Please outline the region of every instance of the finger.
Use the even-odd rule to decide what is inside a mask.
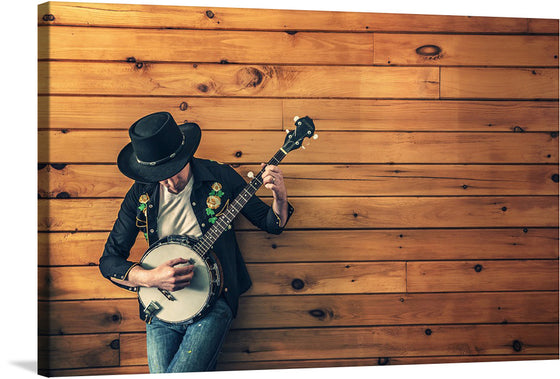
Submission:
[[[184,258],[182,258],[178,257],[180,258],[175,258],[168,261],[163,264],[165,264],[172,267],[179,264],[187,263],[190,261]]]
[[[188,266],[177,267],[175,270],[175,276],[183,276],[194,272],[194,265],[186,265]]]

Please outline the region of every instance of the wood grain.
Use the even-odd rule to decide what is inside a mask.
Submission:
[[[520,260],[516,261],[481,261],[431,262],[407,262],[407,292],[423,292],[432,291],[436,292],[461,291],[500,291],[506,289],[510,291],[523,290],[558,290],[558,260]]]
[[[38,96],[38,119],[39,129],[96,129],[127,130],[135,121],[149,113],[160,111],[167,111],[171,113],[177,123],[194,122],[199,124],[205,130],[282,130],[282,101],[277,99],[196,98],[170,97],[102,97],[80,96]],[[538,110],[534,109],[537,118]]]
[[[442,196],[457,195],[461,196],[484,195],[558,195],[558,185],[555,181],[558,170],[558,165],[369,165],[365,164],[347,165],[298,165],[284,164],[280,166],[290,196],[367,196],[373,194],[377,196]],[[63,167],[46,165],[38,171],[38,194],[40,198],[122,197],[134,182],[123,176],[115,165],[83,165],[67,165]],[[235,168],[244,178],[248,178],[248,173],[261,171],[259,165],[241,165]],[[271,191],[263,187],[256,192],[258,197],[271,197]]]
[[[308,115],[315,120],[318,133],[328,130],[414,131],[455,131],[462,132],[485,131],[558,131],[558,102],[496,101],[413,100],[378,100],[356,99],[283,99],[284,128],[291,128],[293,115]]]
[[[431,357],[383,357],[313,360],[256,361],[254,362],[248,362],[244,361],[223,363],[218,361],[217,371],[261,370],[302,368],[318,368],[395,365],[453,363],[482,362],[521,361],[542,360],[550,360],[557,359],[557,355],[552,354],[520,355],[509,354],[511,355],[473,356],[453,356]],[[149,370],[147,365],[124,366],[111,368],[99,368],[56,370],[49,370],[50,376],[72,376],[95,375],[128,374],[148,374]]]
[[[492,163],[496,164],[511,163],[558,163],[558,134],[539,133],[457,133],[355,132],[351,133],[337,132],[318,132],[320,136],[317,140],[304,139],[303,145],[310,147],[306,150],[300,149],[293,151],[284,159],[282,163],[340,163],[344,164],[359,163],[388,163],[392,164],[419,163],[473,164],[480,163]],[[118,153],[130,140],[126,131],[66,131],[40,131],[38,135],[39,141],[38,161],[46,163],[115,163]],[[283,144],[285,133],[265,131],[258,133],[246,131],[203,131],[201,143],[196,153],[196,157],[212,159],[226,163],[260,163],[272,156]]]
[[[281,32],[198,30],[142,29],[74,27],[44,27],[39,27],[39,38],[48,38],[49,44],[39,45],[38,58],[56,60],[92,60],[121,61],[134,60],[140,62],[156,62],[235,63],[287,64],[340,65],[371,65],[373,61],[373,36],[369,34],[343,33],[312,33],[304,32],[293,34]],[[206,46],[212,48],[200,48]]]
[[[546,68],[525,68],[521,69],[491,68],[469,68],[441,67],[441,99],[450,98],[507,99],[558,99],[558,69]]]
[[[238,315],[232,325],[232,329],[248,329],[314,327],[430,324],[527,323],[549,323],[558,322],[558,297],[556,292],[501,292],[497,293],[446,293],[327,295],[289,296],[241,296]],[[49,311],[50,319],[40,320],[39,333],[61,335],[80,333],[143,332],[146,324],[138,316],[139,308],[137,299],[62,301],[39,302],[39,310],[45,312]]]
[[[126,130],[138,119],[148,113],[163,110],[170,112],[178,123],[188,121],[197,123],[205,130],[281,130],[294,128],[293,116],[308,115],[315,120],[318,133],[326,130],[341,131],[456,131],[460,132],[475,131],[558,131],[558,102],[507,101],[393,100],[342,99],[263,99],[176,97],[108,97],[82,96],[39,96],[39,129],[97,129]]]
[[[249,264],[248,268],[254,283],[248,294],[252,295],[309,294],[344,293],[354,293],[365,292],[372,293],[405,292],[405,262],[378,262],[356,263],[347,264],[342,262],[335,264],[324,263],[258,264]],[[76,300],[97,299],[132,298],[136,297],[135,292],[128,291],[114,285],[108,280],[102,277],[98,267],[78,267],[39,267],[38,283],[40,300]]]
[[[393,34],[379,33],[374,35],[375,56],[374,63],[381,65],[407,65],[466,66],[515,66],[558,67],[558,36],[526,35],[505,36],[501,35],[458,35],[436,34]]]
[[[253,286],[246,295],[312,294],[374,293],[405,292],[405,262],[359,262],[351,263],[337,262],[335,263],[287,263],[265,264],[248,264],[248,270],[253,282]]]
[[[270,330],[232,331],[226,339],[221,358],[221,362],[297,359],[327,359],[408,356],[483,355],[494,354],[555,354],[558,350],[558,326],[553,324],[529,324],[527,325],[426,326],[375,327],[371,328],[282,329]],[[145,364],[144,334],[121,335],[121,365]],[[520,342],[521,352],[515,352],[512,347],[515,340]],[[427,329],[431,330],[430,335],[425,334]]]
[[[308,230],[304,231],[290,230],[278,235],[272,235],[258,231],[237,231],[236,237],[245,261],[250,263],[295,262],[366,261],[425,260],[492,259],[558,259],[558,230],[553,228],[547,229],[518,228],[514,229],[497,229],[493,229],[365,230]],[[38,263],[42,266],[51,265],[56,266],[97,265],[109,232],[80,232],[76,233],[38,233]],[[130,260],[138,262],[148,246],[143,236],[139,235],[137,240],[131,251]]]
[[[480,33],[527,33],[529,20],[532,32],[545,33],[558,33],[558,20],[516,18],[455,16],[374,13],[354,12],[338,12],[260,9],[244,9],[213,7],[208,8],[196,7],[119,4],[80,4],[61,2],[47,4],[38,9],[38,25],[62,25],[107,26],[157,28],[163,27],[174,28],[263,30],[280,30],[289,31],[308,30],[331,31],[412,31],[435,32]],[[45,14],[52,14],[54,19],[44,18]]]
[[[122,290],[100,275],[98,261],[124,194],[131,183],[115,167],[116,154],[129,140],[127,128],[147,113],[166,110],[179,122],[198,122],[204,133],[198,156],[232,164],[243,177],[279,148],[296,115],[313,117],[320,137],[302,150],[290,154],[282,167],[295,213],[282,235],[271,235],[255,229],[243,216],[235,221],[236,236],[255,285],[240,301],[240,313],[227,340],[217,368],[227,370],[547,359],[558,359],[558,19],[449,16],[53,2],[38,6],[38,143],[38,231],[39,367],[41,375],[86,375],[147,373],[144,324],[138,317],[136,293]],[[129,258],[137,262],[147,246],[140,235]],[[258,191],[270,203],[270,191]]]
[[[39,348],[38,357],[39,355],[39,369],[58,369],[80,367],[119,366],[119,351],[118,346],[119,338],[119,334],[101,334],[96,336],[86,335],[60,336],[39,336],[38,344]]]
[[[402,197],[308,198],[291,198],[291,202],[296,210],[289,222],[288,229],[325,229],[398,228],[451,228],[550,227],[558,227],[558,203],[556,197],[540,196],[524,197],[512,196],[510,197],[458,197],[426,198]],[[121,199],[68,199],[64,200],[52,199],[39,199],[38,231],[107,231],[111,229],[117,215]],[[237,230],[256,229],[241,215],[234,223]]]
[[[235,65],[171,63],[124,63],[51,61],[38,63],[38,91],[39,95],[50,94],[177,96],[274,97],[296,97],[403,98],[437,98],[439,94],[439,69],[432,67],[384,67],[336,66]]]

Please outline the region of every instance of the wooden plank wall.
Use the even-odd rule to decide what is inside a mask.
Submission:
[[[256,230],[243,218],[236,223],[238,237],[255,285],[241,300],[241,310],[218,363],[221,370],[543,359],[558,359],[558,20],[212,8],[50,2],[38,7],[39,49],[39,328],[41,372],[56,376],[147,372],[143,323],[138,318],[135,296],[110,284],[99,273],[97,262],[124,193],[132,183],[117,172],[115,155],[128,140],[127,128],[138,118],[152,111],[167,110],[179,121],[199,122],[204,132],[198,156],[232,164],[243,176],[279,149],[294,115],[314,117],[319,138],[306,149],[290,153],[283,166],[290,197],[296,210],[286,232],[275,237]],[[140,238],[131,256],[137,260],[146,247]]]

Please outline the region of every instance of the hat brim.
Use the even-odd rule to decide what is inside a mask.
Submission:
[[[132,143],[127,144],[120,152],[117,159],[117,165],[120,171],[126,176],[138,182],[145,183],[155,183],[164,180],[173,176],[180,172],[192,158],[198,147],[201,139],[201,131],[199,126],[195,123],[187,123],[178,126],[185,136],[185,143],[177,153],[175,157],[166,162],[153,166],[144,165],[139,163],[133,149]]]

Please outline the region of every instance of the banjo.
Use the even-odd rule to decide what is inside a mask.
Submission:
[[[144,312],[144,321],[150,324],[154,316],[167,323],[192,323],[203,317],[211,308],[220,295],[222,290],[224,281],[220,263],[216,255],[212,250],[213,244],[228,227],[237,215],[250,199],[263,184],[262,177],[265,167],[251,180],[213,225],[200,239],[177,235],[172,235],[161,239],[152,245],[144,254],[140,261],[141,266],[145,269],[153,269],[174,258],[183,258],[188,260],[190,264],[194,265],[194,274],[189,286],[177,291],[172,292],[154,287],[140,287],[138,291],[138,297]],[[292,131],[287,130],[284,144],[270,160],[267,165],[278,165],[283,158],[291,151],[302,147],[303,138],[317,137],[312,119],[306,116],[302,118],[294,117],[296,129]]]

